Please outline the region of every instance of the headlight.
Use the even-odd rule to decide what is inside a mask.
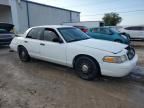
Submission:
[[[127,36],[123,35],[121,35],[124,39],[128,39]]]
[[[127,61],[127,56],[125,55],[121,56],[107,56],[103,58],[104,63],[105,62],[114,63],[122,63],[126,61]]]

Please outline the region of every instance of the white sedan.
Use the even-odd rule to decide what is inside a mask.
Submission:
[[[134,49],[126,45],[114,42],[106,41],[102,40],[92,39],[84,33],[78,29],[73,27],[67,26],[59,26],[54,25],[52,26],[43,26],[33,27],[29,29],[24,33],[22,37],[15,37],[12,41],[10,45],[11,49],[18,52],[20,59],[25,62],[30,60],[31,57],[59,64],[74,68],[75,69],[78,76],[86,80],[92,80],[100,76],[98,75],[103,75],[117,77],[121,77],[126,75],[130,73],[132,69],[136,66],[136,63],[138,58],[136,54],[135,53]]]

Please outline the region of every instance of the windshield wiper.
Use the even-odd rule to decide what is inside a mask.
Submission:
[[[81,39],[76,39],[68,41],[69,42],[81,41],[82,40],[91,39],[89,38],[85,38]]]
[[[82,39],[76,39],[68,41],[69,42],[80,41]]]

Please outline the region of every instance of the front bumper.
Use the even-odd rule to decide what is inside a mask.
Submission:
[[[132,70],[133,69],[135,68],[138,58],[138,57],[136,54],[133,59],[126,62],[119,64],[114,63],[110,63],[102,62],[104,63],[100,64],[101,70],[101,74],[103,75],[115,77],[122,77],[128,75]]]

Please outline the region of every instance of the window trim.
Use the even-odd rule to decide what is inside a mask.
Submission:
[[[29,39],[38,40],[42,40],[42,36],[43,30],[42,28],[33,28],[27,33],[26,38]],[[41,32],[39,38],[34,39],[33,37],[32,39],[32,35],[30,39],[29,36],[29,35],[32,30],[34,30],[35,29],[41,29]]]
[[[61,38],[55,29],[46,27],[44,29],[43,27],[42,37],[41,35],[41,40],[45,41],[46,42],[58,43],[60,42],[56,42],[44,40],[44,32],[46,29],[54,32],[61,42],[61,44],[64,43],[63,39]]]

